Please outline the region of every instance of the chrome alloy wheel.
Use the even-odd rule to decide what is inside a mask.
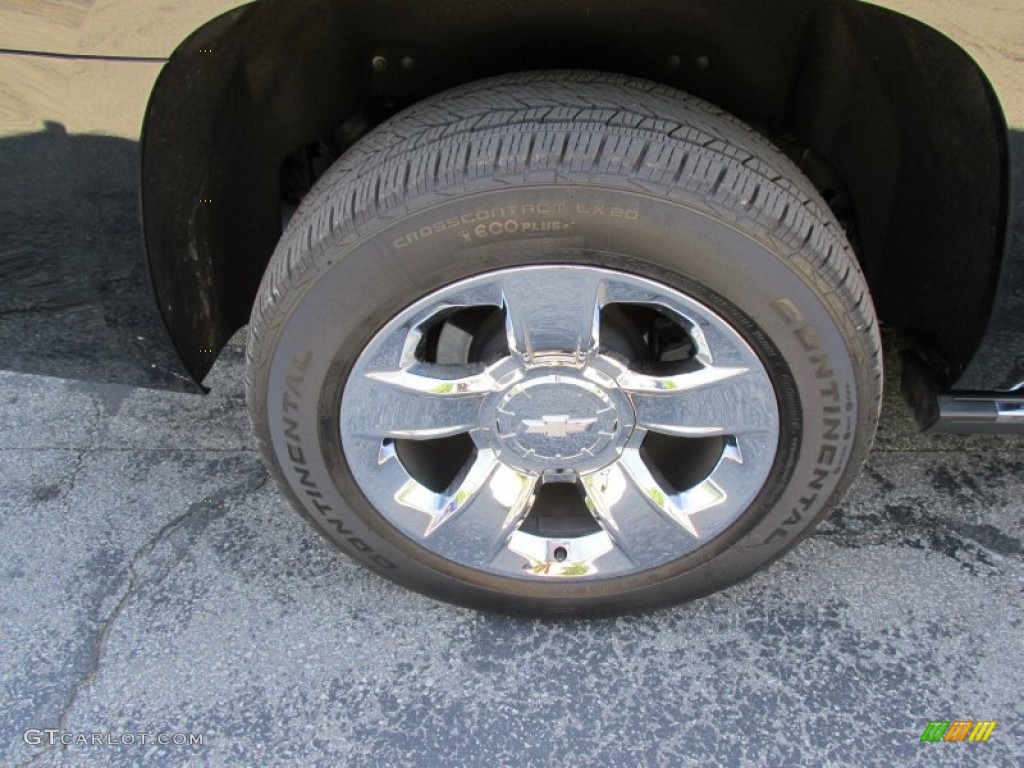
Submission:
[[[552,265],[506,269],[473,277],[437,290],[403,310],[380,330],[358,356],[343,392],[340,413],[341,445],[358,487],[376,510],[406,537],[435,554],[479,571],[522,579],[601,578],[633,574],[675,560],[712,541],[741,516],[762,489],[774,462],[779,436],[779,411],[774,389],[762,362],[736,330],[711,308],[667,285],[614,270],[583,266]]]

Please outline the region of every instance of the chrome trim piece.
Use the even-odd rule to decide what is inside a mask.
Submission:
[[[1018,401],[1003,401],[997,400],[995,404],[996,406],[996,419],[997,423],[1014,424],[1018,423],[1024,426],[1024,400]]]
[[[930,434],[1024,434],[1024,394],[1018,395],[1007,393],[950,393],[935,395],[937,414],[934,422],[925,430]]]

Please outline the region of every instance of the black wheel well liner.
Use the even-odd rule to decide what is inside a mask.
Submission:
[[[588,68],[646,77],[697,95],[824,161],[838,175],[851,202],[859,254],[881,321],[906,331],[948,385],[967,367],[984,334],[992,309],[1007,226],[1008,157],[1006,124],[991,87],[973,60],[948,38],[916,20],[855,0],[766,0],[759,2],[696,0],[686,2],[591,0],[521,0],[514,4],[482,4],[461,0],[425,3],[408,0],[312,0],[303,4],[263,0],[214,19],[181,44],[168,62],[151,97],[143,137],[143,214],[151,271],[166,323],[188,370],[198,381],[206,375],[216,351],[247,321],[260,279],[281,232],[280,167],[291,152],[330,133],[372,102],[395,110],[450,86],[498,73],[541,68]]]

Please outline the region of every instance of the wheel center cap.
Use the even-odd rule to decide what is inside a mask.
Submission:
[[[533,372],[501,394],[493,403],[492,443],[505,462],[531,473],[562,470],[583,473],[597,470],[616,460],[631,435],[634,424],[633,408],[628,398],[614,386],[614,382],[595,372],[542,370]]]

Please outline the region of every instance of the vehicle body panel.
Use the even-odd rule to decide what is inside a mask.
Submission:
[[[877,0],[874,4],[905,14],[927,24],[956,42],[974,59],[990,82],[1001,106],[1008,128],[1009,169],[1007,224],[1003,266],[993,302],[993,309],[986,334],[970,365],[951,386],[959,390],[1016,390],[1024,383],[1024,4],[1017,2],[988,2],[981,0]]]
[[[141,140],[149,101],[165,62],[189,35],[224,13],[246,6],[233,0],[165,0],[156,4],[125,0],[0,0],[0,303],[0,357],[3,367],[45,374],[200,392],[183,359],[195,358],[196,350],[175,349],[153,291],[153,280],[140,213]],[[1008,124],[1007,148],[1012,157],[1005,252],[987,332],[971,362],[948,386],[968,390],[1008,390],[1024,380],[1024,74],[1024,11],[994,0],[888,0],[874,4],[906,14],[950,37],[975,59],[992,85]]]

